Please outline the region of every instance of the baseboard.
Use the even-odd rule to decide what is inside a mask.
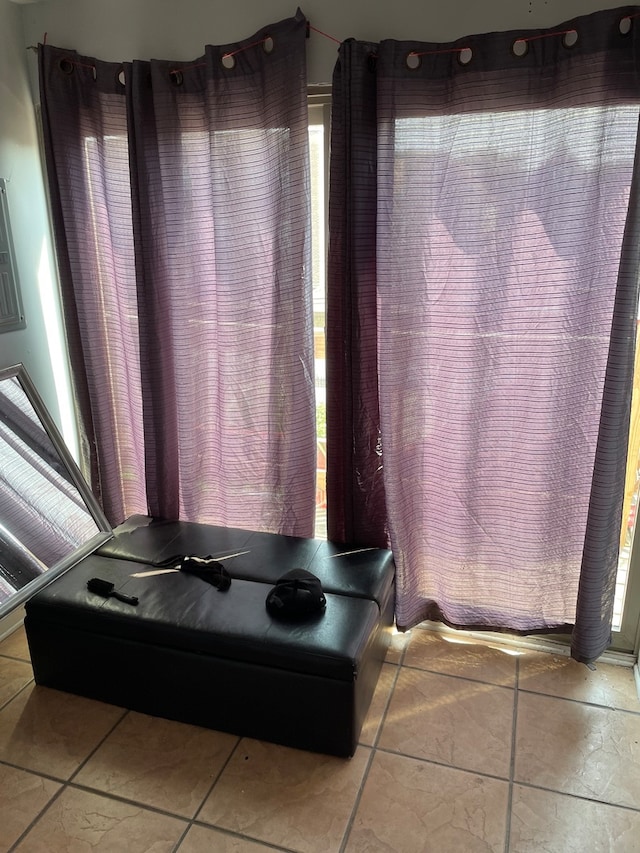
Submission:
[[[23,607],[18,607],[0,619],[0,642],[11,634],[23,624],[25,612]]]

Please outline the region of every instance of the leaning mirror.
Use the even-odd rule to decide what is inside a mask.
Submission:
[[[17,365],[0,371],[0,618],[22,603],[44,584],[99,546],[112,535],[109,524],[83,477],[23,365]]]

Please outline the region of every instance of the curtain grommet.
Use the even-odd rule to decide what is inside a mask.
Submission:
[[[562,42],[564,47],[568,49],[575,47],[579,39],[577,30],[570,30],[563,34]]]
[[[124,88],[126,84],[125,71],[124,67],[125,66],[121,65],[115,74],[115,79],[117,84]]]
[[[234,69],[236,64],[236,60],[234,55],[230,53],[222,54],[221,61],[222,66],[226,69],[230,70]]]
[[[74,71],[74,61],[67,57],[62,57],[64,58],[60,59],[58,64],[59,68],[63,73],[67,75],[71,75]]]
[[[631,16],[623,16],[620,20],[618,26],[619,31],[622,36],[628,36],[631,32],[633,28],[633,22]]]
[[[182,72],[177,69],[175,69],[171,71],[170,70],[169,74],[171,81],[174,86],[178,87],[183,85],[184,79]]]
[[[522,39],[517,39],[512,43],[511,50],[512,53],[515,57],[520,58],[526,56],[529,50],[529,44],[526,39],[520,38]]]
[[[405,61],[406,67],[410,70],[414,71],[420,68],[422,63],[421,56],[417,52],[411,51],[405,56]]]
[[[272,36],[268,35],[263,39],[262,46],[264,51],[268,56],[272,53],[275,47],[275,42]]]
[[[457,59],[459,64],[463,66],[466,66],[470,64],[473,58],[473,52],[471,48],[465,47],[458,51]]]

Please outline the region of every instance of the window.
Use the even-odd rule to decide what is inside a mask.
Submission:
[[[317,443],[316,498],[316,512],[315,535],[319,538],[326,538],[326,381],[325,358],[325,303],[326,281],[328,174],[330,96],[327,90],[315,86],[309,97],[309,138],[311,193],[313,307]]]

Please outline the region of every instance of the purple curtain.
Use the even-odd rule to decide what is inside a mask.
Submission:
[[[355,491],[358,512],[369,513],[358,493],[368,482],[359,476],[362,448],[380,428],[385,490],[373,490],[379,539],[386,516],[397,567],[397,622],[402,629],[433,618],[457,627],[571,633],[575,659],[591,662],[608,646],[615,586],[633,368],[638,278],[637,179],[634,174],[638,119],[638,10],[625,8],[582,17],[546,31],[492,33],[445,44],[385,41],[378,45],[344,42],[334,76],[339,108],[334,114],[332,193],[343,197],[344,217],[332,221],[330,274],[334,293],[345,278],[363,302],[368,341],[375,313],[378,349],[344,330],[358,325],[347,315],[327,357],[350,372],[351,399],[329,396],[328,441],[352,475],[333,485]],[[362,388],[375,382],[376,363],[379,418],[364,436],[352,413]],[[357,267],[344,245],[361,246],[365,263]],[[375,198],[375,216],[360,209],[362,197]],[[335,499],[328,477],[328,501]]]
[[[375,45],[350,40],[342,45],[333,84],[329,213],[330,246],[328,264],[326,336],[327,415],[327,532],[329,540],[380,547],[388,547],[388,531],[382,462],[377,374],[376,219],[377,186],[376,181],[377,158]]]
[[[312,535],[315,509],[315,439],[308,154],[304,16],[299,13],[236,44],[206,47],[204,56],[189,62],[106,63],[53,47],[40,47],[41,86],[46,149],[69,344],[92,482],[112,523],[134,512],[307,536]]]

